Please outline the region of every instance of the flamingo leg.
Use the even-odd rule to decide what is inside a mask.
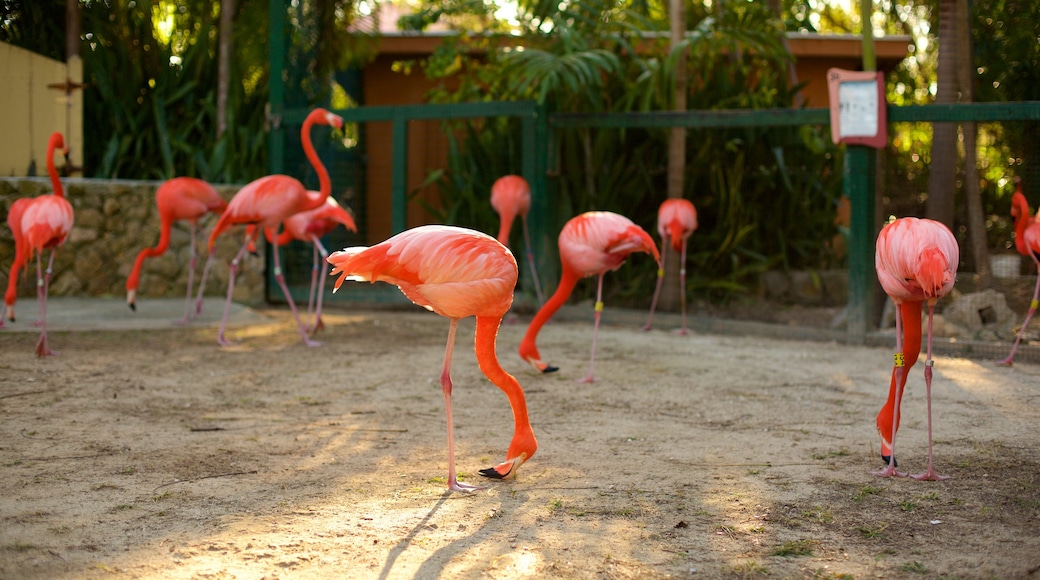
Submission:
[[[297,324],[298,330],[306,346],[321,346],[321,343],[311,340],[307,333],[307,331],[300,319],[299,315],[284,278],[280,264],[279,252],[276,234],[270,237],[275,240],[273,244],[274,268],[275,279],[282,290],[291,310]]]
[[[199,286],[195,303],[195,316],[200,315],[203,307],[203,294],[206,282],[213,260],[214,254],[210,253],[205,263]]]
[[[453,386],[450,376],[450,370],[458,322],[458,318],[451,318],[445,354],[444,363],[440,379],[445,402],[448,442],[448,488],[453,491],[469,492],[475,490],[484,489],[484,487],[458,482],[455,465],[453,416],[452,411],[452,390]]]
[[[234,287],[239,264],[246,251],[249,244],[248,239],[243,245],[229,266],[229,276],[227,293],[225,305],[220,327],[218,333],[218,343],[222,346],[231,346],[234,344],[225,338],[225,329],[233,294]]]
[[[525,215],[521,219],[524,236],[526,258],[531,272],[538,302],[540,308],[544,303],[544,299],[535,265],[527,222]]]
[[[38,316],[36,320],[29,325],[34,327],[40,327],[45,326],[45,321],[43,312],[45,311],[45,299],[49,293],[50,265],[53,261],[53,251],[52,249],[51,259],[45,276],[41,277],[40,270],[40,264],[41,254],[37,253],[37,286]]]
[[[684,238],[680,256],[680,293],[682,325],[681,329],[674,333],[678,335],[689,335],[686,320],[686,256],[687,242]]]
[[[585,377],[576,381],[580,383],[591,383],[595,381],[593,374],[594,362],[597,343],[598,330],[602,311],[604,307],[602,300],[602,284],[604,274],[600,273],[598,278],[597,295],[594,311],[594,326],[589,374]]]
[[[192,290],[194,279],[194,271],[197,265],[196,246],[196,225],[193,220],[189,225],[190,231],[190,254],[188,278],[186,295],[184,317],[179,321],[175,323],[185,324],[191,321],[191,306]]]
[[[896,372],[894,405],[891,438],[889,442],[889,448],[888,465],[880,471],[871,472],[872,475],[883,477],[904,477],[908,474],[896,470],[895,449],[895,440],[899,422],[899,417],[904,375],[906,371],[904,364],[903,325],[901,306],[896,304],[896,335],[895,372]]]
[[[317,246],[312,244],[312,263],[311,282],[308,299],[307,317],[310,318],[314,312],[315,292],[318,284],[319,254]],[[316,322],[312,329],[312,330],[316,330]],[[312,235],[312,242],[314,238]]]
[[[324,327],[321,317],[325,281],[327,277],[327,272],[329,264],[327,260],[329,254],[326,248],[321,244],[320,239],[314,237],[315,248],[319,257],[320,255],[321,270],[318,278],[319,280],[314,321],[312,332],[316,332]]]
[[[37,254],[37,280],[39,300],[39,321],[41,328],[41,334],[36,347],[36,354],[40,357],[58,355],[59,353],[50,349],[48,345],[48,339],[46,325],[47,299],[49,287],[49,281],[55,254],[55,250],[52,249],[46,272],[41,272],[42,266],[42,258],[40,254]]]
[[[1015,341],[1007,358],[997,363],[1006,366],[1012,366],[1014,357],[1018,346],[1032,317],[1040,305],[1040,262],[1034,255],[1034,261],[1037,261],[1038,270],[1038,274],[1033,296],[1025,320],[1020,328]]]
[[[938,481],[948,479],[950,477],[936,474],[933,468],[933,457],[932,450],[933,446],[932,427],[931,392],[932,370],[934,362],[932,358],[932,321],[934,309],[934,301],[929,301],[928,326],[928,333],[927,350],[924,373],[926,388],[927,421],[928,441],[928,460],[926,472],[911,476],[915,479],[933,481]]]
[[[652,328],[652,320],[656,307],[665,276],[665,270],[663,266],[665,262],[665,257],[667,250],[667,241],[662,238],[661,263],[662,265],[658,268],[656,285],[647,322],[642,328],[643,331],[650,331]]]

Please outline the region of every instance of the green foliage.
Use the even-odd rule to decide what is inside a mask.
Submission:
[[[515,40],[460,36],[422,65],[430,79],[456,79],[431,93],[436,101],[536,99],[556,112],[597,113],[671,110],[678,52],[685,49],[690,86],[687,98],[690,109],[774,108],[791,106],[795,93],[786,85],[789,60],[778,24],[760,3],[738,3],[710,16],[692,7],[688,34],[680,48],[668,47],[665,5],[592,1],[561,6],[547,2],[522,3],[518,31],[528,33]],[[700,229],[691,240],[689,289],[710,299],[723,299],[747,289],[759,272],[772,267],[808,268],[841,267],[840,259],[829,253],[826,241],[835,235],[834,212],[841,185],[840,154],[821,128],[690,130],[687,135],[686,195],[698,208]],[[571,128],[554,130],[549,159],[553,208],[562,221],[585,210],[609,210],[626,215],[649,232],[656,232],[656,209],[665,198],[669,131],[665,129],[611,129]],[[435,175],[444,205],[443,219],[479,229],[498,222],[486,200],[491,182],[501,174],[520,170],[517,123],[475,122],[462,131],[453,130],[451,167]],[[607,282],[613,299],[641,303],[649,298],[657,275],[652,260],[632,260]],[[501,46],[483,58],[475,57],[470,44],[483,48]],[[438,8],[457,14],[462,4],[445,3]],[[574,293],[579,300],[594,290],[590,284]],[[408,24],[420,26],[433,12]],[[550,231],[558,231],[562,223],[550,224]]]

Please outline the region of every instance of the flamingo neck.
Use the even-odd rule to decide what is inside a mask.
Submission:
[[[517,379],[502,368],[497,358],[496,347],[497,336],[502,317],[478,316],[476,320],[475,337],[475,352],[479,367],[488,379],[506,394],[512,410],[514,422],[514,436],[507,455],[507,460],[525,455],[528,460],[534,453],[537,446],[529,420],[525,397],[522,388]]]
[[[306,156],[315,170],[319,180],[319,196],[312,196],[308,194],[309,202],[301,211],[309,209],[313,209],[322,205],[331,193],[331,180],[328,172],[317,153],[313,145],[310,134],[312,128],[314,124],[312,118],[308,117],[303,124],[301,131],[301,138],[304,151]]]
[[[47,162],[48,174],[51,181],[54,194],[58,197],[64,198],[64,193],[63,186],[60,180],[54,161],[54,154],[57,148],[57,144],[53,138],[48,145]]]
[[[566,303],[580,277],[574,271],[565,266],[559,283],[554,293],[539,310],[530,324],[521,343],[520,349],[522,356],[529,355],[539,358],[535,340],[542,326]]]
[[[876,421],[878,430],[884,441],[890,444],[889,439],[892,435],[893,422],[895,418],[895,409],[901,406],[902,397],[910,370],[918,360],[921,346],[923,302],[919,301],[905,302],[898,305],[902,320],[903,342],[903,357],[904,362],[902,367],[894,366],[891,374],[889,394],[886,402],[879,413]],[[900,395],[897,401],[897,389]]]
[[[1017,252],[1023,255],[1030,255],[1031,253],[1025,241],[1025,232],[1028,227],[1034,220],[1029,211],[1028,203],[1020,192],[1016,192],[1012,200],[1013,206],[1017,206],[1019,211],[1015,221],[1015,244]]]

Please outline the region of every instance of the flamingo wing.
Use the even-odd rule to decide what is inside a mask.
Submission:
[[[44,195],[34,199],[32,203],[26,206],[21,219],[22,233],[29,248],[40,249],[54,247],[63,243],[70,232],[74,222],[74,216],[72,206],[64,198],[52,195]]]

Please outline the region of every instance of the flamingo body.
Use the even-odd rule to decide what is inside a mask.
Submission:
[[[308,191],[299,180],[287,175],[273,175],[262,177],[246,185],[235,194],[213,229],[208,242],[209,257],[204,272],[204,277],[214,256],[216,241],[225,230],[236,224],[252,225],[264,230],[269,239],[276,239],[275,230],[292,215],[322,206],[331,193],[331,183],[329,175],[313,146],[310,134],[313,125],[327,125],[338,129],[343,127],[343,119],[323,109],[313,109],[301,126],[301,138],[304,151],[316,172],[319,180],[320,188],[319,192]],[[254,227],[229,267],[229,281],[224,313],[218,334],[218,344],[229,345],[224,335],[238,265],[245,252],[252,246],[259,232]],[[320,345],[309,338],[299,316],[284,279],[280,264],[280,258],[276,241],[273,251],[275,277],[289,305],[304,343],[309,346]],[[200,295],[196,308],[200,306]]]
[[[602,307],[602,285],[603,275],[620,267],[630,254],[637,252],[650,253],[660,263],[660,255],[653,241],[645,231],[626,217],[610,212],[596,211],[582,214],[573,218],[566,223],[560,233],[558,240],[562,271],[561,279],[554,294],[544,304],[530,324],[519,347],[519,355],[539,372],[551,372],[558,369],[542,361],[536,343],[537,336],[541,328],[566,301],[580,279],[598,274],[598,285],[590,373],[581,381],[590,383],[594,380],[592,370],[594,362],[596,338]]]
[[[515,259],[506,247],[491,237],[476,231],[451,226],[429,225],[408,230],[372,247],[355,247],[332,253],[328,260],[334,267],[332,275],[340,274],[334,287],[338,290],[345,279],[395,284],[413,302],[451,320],[441,380],[447,415],[449,468],[448,488],[455,491],[470,491],[478,487],[458,482],[455,470],[450,368],[458,319],[476,316],[475,353],[481,370],[489,380],[506,393],[513,411],[514,434],[504,463],[480,471],[481,475],[497,479],[515,477],[518,468],[536,452],[537,443],[529,422],[524,394],[518,381],[500,366],[495,347],[497,333],[503,317],[510,308],[518,272]]]
[[[668,245],[679,255],[682,327],[678,334],[687,334],[686,321],[686,288],[685,279],[686,245],[689,238],[698,227],[696,209],[691,201],[680,198],[666,199],[659,208],[657,226],[659,234],[662,240],[661,259],[662,266],[658,271],[658,278],[648,318],[642,330],[650,330],[652,326],[652,319],[665,275],[663,264]]]
[[[928,413],[928,467],[925,473],[914,477],[920,479],[944,479],[934,472],[932,465],[931,379],[932,375],[932,320],[935,303],[953,288],[959,257],[959,249],[955,238],[946,226],[933,220],[913,218],[900,218],[886,225],[881,231],[877,240],[875,265],[880,284],[897,306],[896,327],[897,350],[890,383],[889,395],[876,420],[877,428],[882,440],[881,453],[888,466],[875,474],[884,476],[905,475],[897,471],[894,451],[902,396],[909,371],[917,361],[921,349],[922,323],[922,304],[928,303],[928,337],[925,376]]]
[[[10,309],[10,315],[13,322],[13,309],[16,287],[17,270],[36,254],[37,264],[37,294],[39,302],[39,314],[38,321],[41,327],[41,334],[35,351],[40,357],[58,354],[49,348],[46,324],[46,310],[51,272],[56,248],[64,243],[72,229],[74,222],[73,208],[64,197],[64,190],[54,163],[54,153],[59,149],[68,154],[62,133],[54,132],[48,140],[47,166],[54,193],[15,202],[8,217],[16,243],[15,258],[4,303],[4,309]],[[42,266],[42,254],[49,248],[51,252],[46,271]],[[4,318],[0,312],[0,322]]]
[[[160,256],[166,252],[169,246],[173,222],[189,221],[191,240],[191,255],[184,317],[180,322],[188,322],[192,315],[190,306],[196,257],[196,233],[197,221],[208,213],[220,214],[226,209],[227,203],[209,183],[199,179],[188,177],[179,177],[164,181],[156,191],[156,203],[160,219],[160,239],[155,247],[142,249],[138,254],[126,283],[128,307],[136,311],[136,298],[140,282],[140,275],[145,259]],[[205,283],[205,277],[200,281],[199,296],[201,298]]]
[[[497,238],[499,242],[508,247],[511,227],[517,216],[521,218],[524,237],[525,255],[530,268],[539,306],[544,302],[539,280],[535,266],[531,246],[527,218],[531,204],[531,193],[529,183],[523,178],[516,175],[506,175],[496,180],[491,189],[491,204],[493,208],[500,216],[500,229]]]
[[[1031,215],[1028,202],[1022,190],[1021,179],[1016,177],[1016,190],[1012,197],[1011,213],[1015,220],[1015,242],[1017,251],[1021,254],[1031,257],[1038,268],[1037,279],[1034,289],[1034,293],[1026,316],[1018,332],[1008,357],[998,363],[1007,366],[1011,366],[1019,344],[1031,319],[1040,305],[1040,218]]]

